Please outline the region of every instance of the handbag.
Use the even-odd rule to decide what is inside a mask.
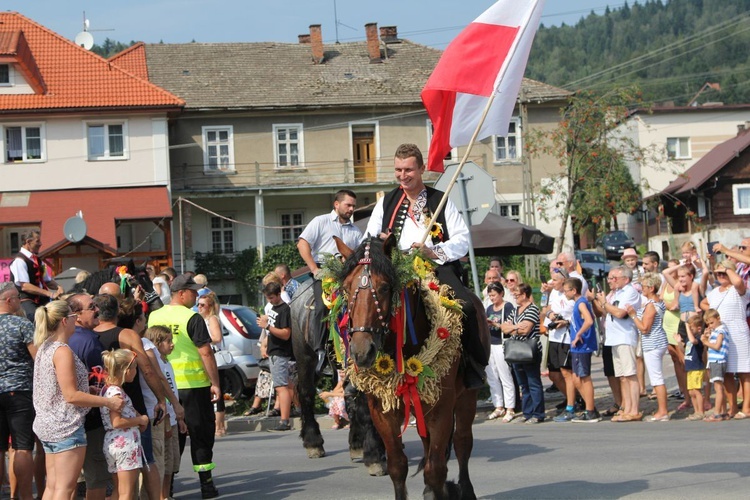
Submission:
[[[258,359],[258,364],[259,368],[261,371],[270,372],[270,358],[266,357],[259,360]]]
[[[222,367],[234,364],[233,356],[230,351],[224,350],[219,350],[214,352],[217,368],[222,368]]]
[[[513,336],[505,340],[504,345],[504,354],[506,362],[514,364],[523,364],[532,363],[535,359],[537,347],[538,344],[535,337],[531,338],[524,336]]]

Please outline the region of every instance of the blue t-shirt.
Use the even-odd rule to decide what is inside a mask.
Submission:
[[[577,353],[591,353],[597,350],[598,345],[595,327],[593,324],[584,332],[581,337],[582,342],[573,347],[573,342],[584,321],[579,309],[579,304],[584,304],[593,319],[594,315],[591,305],[584,295],[575,301],[573,309],[573,314],[571,320],[570,338],[571,342],[570,352]]]
[[[719,350],[709,348],[708,353],[708,363],[714,362],[723,363],[727,362],[728,352],[728,332],[726,327],[723,323],[717,328],[712,330],[709,339],[710,343],[716,342],[719,334],[723,335],[722,343]]]
[[[691,343],[689,339],[685,346],[685,357],[684,355],[685,369],[687,372],[705,369],[705,365],[703,362],[703,356],[704,346],[700,341],[696,344]]]
[[[493,308],[494,307],[491,303],[486,309],[486,313],[487,319],[493,322],[502,323],[509,319],[513,313],[514,310],[514,306],[508,302],[505,302],[500,311],[494,311]],[[490,325],[491,343],[493,345],[502,345],[503,334],[501,330]]]

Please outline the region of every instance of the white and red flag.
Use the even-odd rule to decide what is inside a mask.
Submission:
[[[443,159],[453,147],[468,145],[480,120],[484,109],[493,93],[497,94],[480,129],[477,141],[492,135],[506,136],[508,132],[509,122],[516,103],[532,42],[539,24],[545,0],[499,0],[464,29],[450,44],[444,52],[421,93],[421,98],[433,125],[433,133],[429,151],[428,170],[443,172]]]

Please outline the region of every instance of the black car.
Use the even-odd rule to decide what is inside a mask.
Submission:
[[[596,244],[597,251],[605,255],[607,259],[614,260],[620,260],[625,249],[635,247],[635,243],[631,237],[623,231],[611,231],[604,234],[597,239]]]

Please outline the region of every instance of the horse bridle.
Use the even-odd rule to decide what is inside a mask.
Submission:
[[[348,327],[350,335],[355,332],[360,332],[369,333],[374,336],[385,336],[390,330],[387,320],[384,315],[380,305],[377,294],[372,282],[372,278],[370,270],[370,265],[372,261],[370,257],[370,240],[368,239],[365,244],[365,250],[364,255],[357,263],[363,266],[359,278],[359,283],[358,287],[349,303],[349,323]],[[360,291],[369,289],[372,295],[378,315],[378,319],[381,323],[381,327],[365,326],[354,327],[352,323],[353,313],[357,298]]]

